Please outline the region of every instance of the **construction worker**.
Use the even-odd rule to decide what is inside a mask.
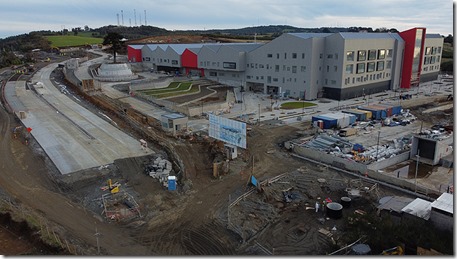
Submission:
[[[320,205],[318,201],[317,200],[315,204],[316,214],[319,210]]]

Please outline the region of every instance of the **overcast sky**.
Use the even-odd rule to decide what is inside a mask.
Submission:
[[[438,33],[446,36],[453,33],[453,0],[274,0],[137,0],[109,0],[105,1],[91,0],[23,0],[19,1],[5,1],[0,8],[0,38],[11,36],[38,30],[51,30],[55,31],[88,25],[91,29],[107,25],[117,25],[117,13],[122,26],[122,9],[124,26],[145,24],[144,10],[146,10],[146,24],[171,30],[190,29],[218,29],[239,28],[263,25],[288,25],[307,28],[314,27],[344,27],[357,26],[377,28],[383,27],[390,28],[395,28],[401,31],[414,27],[427,27],[427,33]],[[136,24],[135,22],[134,9],[136,9]]]

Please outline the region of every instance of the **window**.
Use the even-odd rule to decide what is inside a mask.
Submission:
[[[366,59],[366,51],[364,50],[359,50],[358,53],[358,59],[356,60],[361,61],[365,61]]]
[[[376,58],[376,52],[378,51],[374,50],[369,50],[368,53],[368,60],[375,60]]]
[[[377,71],[381,71],[384,70],[384,61],[378,61],[377,64]]]
[[[302,53],[302,59],[305,59],[305,53]]]
[[[147,61],[150,61],[150,57],[145,57],[146,62]]]
[[[267,54],[267,58],[272,58],[272,54]]]
[[[288,65],[287,67],[287,71],[290,71],[290,67]]]
[[[273,78],[273,82],[278,82],[278,78]]]
[[[392,49],[388,49],[387,52],[387,57],[390,58],[392,57],[393,51]]]
[[[287,53],[284,53],[284,59],[287,59]]]
[[[434,64],[436,60],[436,57],[434,56],[432,56],[430,62],[430,64]]]
[[[440,56],[436,56],[436,61],[438,64],[440,60]]]
[[[382,49],[378,50],[378,59],[384,59],[385,57],[385,49]]]
[[[425,55],[430,55],[431,53],[431,48],[430,47],[426,47],[425,51]]]
[[[354,61],[354,51],[348,51],[346,54],[346,60],[349,61]]]
[[[326,72],[329,72],[329,66],[327,64],[326,68]]]
[[[236,69],[236,63],[234,62],[223,62],[223,68],[230,69]]]
[[[267,76],[267,83],[271,83],[271,76]]]
[[[306,66],[301,66],[301,72],[305,72],[306,70]]]
[[[323,53],[320,53],[319,58],[322,59],[323,57]]]
[[[297,58],[297,53],[292,53],[292,58],[295,59]]]
[[[365,63],[358,63],[357,66],[357,74],[364,73],[365,71]]]
[[[367,72],[374,72],[375,70],[375,62],[368,62],[367,65]]]
[[[292,66],[292,73],[297,73],[297,66]]]
[[[178,60],[173,60],[171,61],[172,65],[178,65]]]
[[[279,72],[279,65],[275,65],[275,72]]]
[[[354,65],[352,64],[348,64],[350,65],[346,65],[346,74],[352,74],[353,73],[353,69]]]
[[[337,72],[337,66],[334,66],[334,72]]]
[[[276,56],[277,58],[278,60],[279,58],[279,54],[278,52]]]
[[[441,52],[441,47],[438,47],[437,52],[436,54],[440,54]]]
[[[386,69],[391,69],[391,63],[393,63],[389,60],[390,61],[386,61]]]
[[[214,77],[217,76],[217,72],[210,72],[209,75]]]
[[[329,59],[333,59],[333,54],[328,54],[327,57]]]
[[[335,59],[338,59],[338,55],[339,54],[335,53]]]
[[[331,80],[331,84],[334,85],[336,84],[336,80]]]
[[[283,71],[286,71],[286,65],[283,65]]]
[[[436,47],[432,47],[431,50],[432,48],[431,53],[432,55],[436,54]]]

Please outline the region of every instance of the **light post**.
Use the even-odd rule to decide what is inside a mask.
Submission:
[[[378,151],[379,145],[380,135],[380,131],[378,131],[377,148],[376,146],[376,161],[378,161]]]
[[[415,178],[415,193],[417,193],[417,179],[418,169],[420,156],[419,155],[420,150],[418,148],[418,151],[416,155],[416,163]]]
[[[259,109],[258,122],[260,125],[260,115],[261,117],[260,113],[261,109],[261,104],[259,103],[258,105]]]

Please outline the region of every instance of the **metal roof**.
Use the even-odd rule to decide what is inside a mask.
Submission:
[[[398,33],[389,33],[391,32],[383,33],[378,33],[358,32],[339,32],[340,35],[345,39],[386,39],[393,38],[402,41],[404,40],[401,37]]]
[[[431,203],[431,207],[434,208],[453,214],[453,195],[448,193],[443,193],[438,199]]]
[[[172,119],[184,118],[187,116],[182,114],[176,113],[171,113],[169,114],[164,114],[161,116],[167,118]]]
[[[401,213],[403,208],[410,203],[414,199],[400,196],[394,196],[396,197],[391,196],[390,199],[389,199],[382,204],[378,206],[378,209],[393,211],[398,212],[396,213]]]
[[[441,38],[443,37],[439,34],[426,34],[425,38]]]
[[[169,44],[168,47],[172,48],[177,54],[181,55],[185,50],[186,49],[190,49],[190,48],[194,49],[198,48],[199,49],[205,44]]]
[[[418,198],[416,198],[416,199],[404,207],[401,211],[424,219],[427,220],[430,218],[431,210],[431,202]]]
[[[305,39],[314,38],[321,38],[326,37],[332,35],[332,33],[287,33],[290,35]]]

